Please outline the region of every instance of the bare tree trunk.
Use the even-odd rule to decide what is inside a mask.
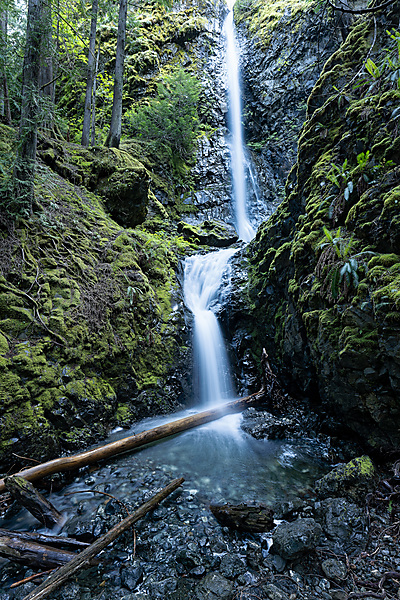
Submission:
[[[0,17],[1,44],[0,49],[0,59],[1,69],[0,77],[2,81],[1,85],[3,93],[1,113],[5,118],[6,123],[10,126],[12,125],[10,105],[9,98],[7,76],[6,67],[7,39],[8,17],[7,10],[4,10]]]
[[[91,118],[92,96],[92,92],[94,84],[95,68],[95,48],[97,23],[98,5],[98,0],[93,0],[92,7],[91,25],[89,41],[88,66],[86,92],[85,100],[84,115],[81,145],[87,147],[89,144],[90,124]]]
[[[122,110],[123,78],[125,51],[126,23],[127,15],[127,0],[120,0],[117,42],[114,82],[112,115],[110,129],[106,142],[106,146],[118,148],[120,143],[121,131]]]
[[[50,0],[47,0],[43,5],[43,29],[39,78],[39,86],[41,95],[47,97],[51,100],[53,96],[53,84],[54,86],[53,76],[52,35],[52,13]]]
[[[36,160],[37,138],[37,129],[40,59],[43,35],[43,0],[29,0],[28,9],[26,43],[23,68],[22,101],[19,134],[19,140],[13,176],[14,182],[14,199],[16,211],[31,214],[34,197],[34,180]]]
[[[95,136],[96,114],[96,101],[97,79],[98,70],[100,51],[100,39],[99,41],[99,45],[96,60],[96,64],[93,84],[92,95],[92,103],[91,126],[91,145],[94,146],[95,144]]]
[[[54,127],[54,103],[53,103],[55,83],[53,71],[53,45],[52,22],[52,9],[51,0],[46,0],[43,4],[43,28],[39,77],[39,92],[42,99],[41,108],[40,129],[47,130],[52,134]]]

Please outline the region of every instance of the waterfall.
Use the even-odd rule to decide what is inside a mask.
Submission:
[[[228,85],[229,107],[229,123],[231,135],[231,144],[230,142],[233,188],[234,208],[237,232],[239,236],[243,241],[248,242],[254,237],[255,232],[249,220],[246,209],[247,192],[246,187],[245,166],[246,162],[243,143],[242,118],[241,93],[239,79],[239,59],[234,30],[233,15],[232,9],[225,18],[224,28],[226,39],[226,61]]]
[[[220,326],[212,308],[220,298],[220,288],[223,277],[226,272],[229,259],[235,253],[237,249],[225,249],[213,253],[188,257],[185,262],[184,273],[184,296],[185,304],[194,315],[194,353],[200,400],[201,405],[209,405],[232,399],[234,395],[229,363]]]

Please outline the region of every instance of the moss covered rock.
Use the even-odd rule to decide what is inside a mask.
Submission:
[[[377,81],[363,66],[367,54],[375,64],[384,65],[390,57],[395,58],[398,46],[388,38],[387,30],[396,23],[397,4],[384,16],[377,18],[377,41],[371,53],[370,42],[374,27],[370,20],[361,18],[355,24],[345,42],[327,62],[308,100],[308,115],[300,135],[297,162],[287,178],[285,199],[275,214],[259,231],[248,252],[251,264],[249,294],[254,316],[262,325],[253,332],[258,348],[266,347],[277,368],[294,393],[302,392],[311,398],[317,408],[330,413],[336,423],[355,432],[363,443],[373,447],[392,447],[400,444],[399,362],[398,340],[400,336],[398,294],[399,273],[398,220],[399,159],[396,149],[399,140],[396,122],[399,94],[388,66]]]
[[[338,497],[346,497],[356,502],[360,502],[364,503],[365,495],[372,490],[377,480],[375,468],[371,460],[368,456],[363,456],[355,458],[346,464],[338,465],[326,475],[315,483],[315,491],[319,498]]]
[[[38,169],[36,188],[37,211],[28,221],[20,221],[18,227],[4,225],[0,233],[1,276],[0,281],[0,459],[7,463],[13,451],[40,459],[83,446],[106,434],[113,424],[124,423],[149,412],[169,410],[184,399],[184,364],[189,361],[184,324],[172,309],[172,303],[178,301],[176,271],[179,256],[191,247],[183,239],[161,231],[153,233],[145,229],[123,229],[107,214],[101,197],[79,187],[42,165]],[[77,158],[88,157],[95,163],[96,153],[77,149],[71,145],[66,149],[79,165],[79,172],[90,188],[91,178],[107,177],[107,168],[83,166]],[[134,158],[106,150],[100,152],[115,174],[119,160],[129,161],[132,172],[137,166]],[[182,378],[175,375],[178,364]]]

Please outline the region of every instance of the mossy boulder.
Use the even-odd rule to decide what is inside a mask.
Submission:
[[[148,174],[144,166],[139,161],[135,161],[134,165],[130,164],[129,167],[118,168],[110,175],[106,178],[101,179],[96,186],[97,193],[105,199],[106,206],[111,215],[116,222],[126,227],[134,227],[144,221],[146,217],[149,199],[148,195],[150,179]]]
[[[233,227],[219,221],[213,220],[207,220],[202,222],[198,225],[194,225],[183,222],[178,223],[178,231],[182,234],[185,239],[204,245],[217,247],[221,248],[230,246],[238,241],[238,235]]]
[[[136,158],[126,151],[113,148],[96,147],[88,149],[75,144],[67,143],[47,138],[42,138],[39,147],[39,155],[45,163],[64,178],[76,185],[84,185],[87,189],[95,192],[104,198],[107,209],[116,222],[126,227],[134,227],[145,220],[149,201],[149,191],[150,177],[144,165]]]
[[[398,400],[400,361],[398,340],[400,335],[399,302],[400,257],[398,227],[400,211],[399,186],[398,134],[396,109],[400,95],[387,69],[378,84],[361,69],[375,28],[370,20],[361,18],[355,24],[346,40],[327,62],[309,98],[307,118],[300,135],[297,162],[287,178],[285,199],[271,219],[260,229],[248,250],[250,265],[248,295],[253,317],[261,325],[254,329],[255,346],[259,352],[265,347],[276,369],[294,394],[305,394],[324,414],[326,426],[353,431],[361,443],[376,449],[397,447],[400,443],[400,404]],[[398,3],[388,13],[377,17],[376,44],[370,58],[377,64],[396,54],[398,45],[389,41],[387,30],[396,26]]]
[[[356,458],[345,464],[340,464],[315,483],[314,489],[318,497],[322,499],[330,497],[346,497],[354,502],[364,504],[366,494],[372,490],[377,481],[377,476],[374,465],[369,457],[365,455]]]

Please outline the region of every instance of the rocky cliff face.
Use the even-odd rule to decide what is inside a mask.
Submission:
[[[336,50],[347,29],[341,20],[316,3],[301,1],[286,3],[276,0],[267,4],[256,0],[252,2],[239,1],[234,10],[241,40],[243,81],[245,96],[245,124],[247,141],[253,150],[253,158],[258,167],[260,180],[266,199],[274,202],[283,198],[285,181],[289,171],[296,159],[298,135],[305,119],[307,99],[327,59]]]
[[[399,5],[395,4],[382,14],[357,19],[344,43],[328,60],[308,99],[307,117],[299,139],[297,161],[287,180],[285,199],[274,216],[261,227],[248,252],[251,265],[249,295],[258,325],[253,332],[258,344],[265,346],[284,379],[312,398],[321,411],[327,411],[355,433],[365,443],[375,447],[394,447],[400,443],[398,424],[400,415],[398,398],[400,377],[399,280],[400,251],[398,234],[400,141],[398,129],[399,75],[399,41],[397,27]]]

